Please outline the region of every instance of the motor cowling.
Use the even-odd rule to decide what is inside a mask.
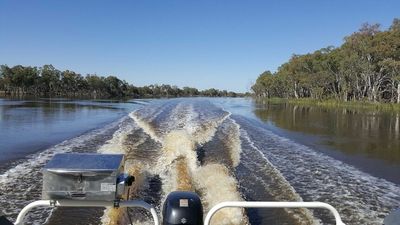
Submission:
[[[0,214],[0,225],[14,225],[14,223],[13,223],[6,218],[5,216]]]
[[[178,191],[174,192],[171,192],[167,197],[164,203],[163,210],[163,225],[203,225],[203,209],[201,201],[199,196],[193,192],[189,192]]]

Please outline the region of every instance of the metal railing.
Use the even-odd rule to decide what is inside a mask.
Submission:
[[[249,201],[250,202],[242,201],[233,201],[229,202],[223,202],[218,204],[211,208],[211,209],[207,214],[203,225],[209,225],[211,221],[212,216],[221,209],[226,208],[238,207],[241,208],[319,208],[328,209],[334,216],[336,221],[336,225],[346,225],[342,221],[340,216],[337,210],[332,206],[326,203],[320,202],[271,202]]]
[[[151,213],[155,225],[159,225],[159,220],[155,208],[149,204],[143,201],[139,200],[119,201],[120,202],[106,201],[88,201],[66,200],[40,200],[31,203],[24,207],[20,212],[16,220],[15,225],[24,225],[24,219],[27,213],[34,208],[40,206],[51,206],[56,207],[54,206],[71,207],[105,207],[109,206],[116,207],[114,206],[123,207],[127,207],[131,208],[136,207],[143,208],[147,210]]]
[[[134,200],[114,202],[110,201],[87,201],[65,200],[40,200],[31,203],[24,207],[19,214],[16,220],[15,225],[24,225],[24,219],[28,212],[34,208],[39,206],[68,207],[108,207],[106,206],[115,207],[137,207],[142,208],[147,210],[151,213],[155,225],[159,225],[159,220],[155,208],[149,204],[143,201],[139,200]],[[208,212],[205,218],[204,225],[210,225],[211,219],[214,214],[221,209],[226,208],[238,207],[241,208],[321,208],[329,210],[334,216],[336,221],[336,225],[345,225],[342,221],[340,216],[337,210],[332,206],[326,203],[320,202],[271,202],[249,201],[250,202],[242,201],[232,201],[230,202],[223,202],[216,205]]]

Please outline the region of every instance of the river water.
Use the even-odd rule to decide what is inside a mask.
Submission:
[[[399,115],[395,113],[353,111],[341,109],[328,109],[280,104],[273,105],[246,99],[220,98],[216,99],[198,98],[161,100],[135,100],[124,102],[102,101],[77,101],[46,99],[24,101],[0,99],[0,212],[14,219],[21,208],[29,202],[40,198],[41,186],[41,168],[54,154],[62,152],[126,153],[126,170],[136,176],[133,197],[141,198],[154,205],[160,212],[162,203],[169,192],[176,190],[196,191],[201,197],[206,211],[218,202],[230,200],[305,201],[321,201],[329,203],[336,207],[347,224],[381,224],[388,212],[400,206],[400,160]],[[224,209],[214,217],[213,224],[332,224],[333,217],[326,211],[298,209],[294,210],[256,210]],[[95,209],[60,208],[55,210],[39,209],[30,214],[28,220],[30,224],[113,224],[117,220],[122,224],[128,224],[127,211]],[[133,218],[133,224],[152,224],[149,215],[141,210],[133,210],[129,213]]]

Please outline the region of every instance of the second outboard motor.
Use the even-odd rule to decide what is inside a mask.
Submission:
[[[164,204],[163,211],[163,225],[181,225],[185,224],[194,225],[203,225],[203,210],[201,201],[198,195],[193,192],[189,192],[177,191],[175,192],[171,192],[167,197]]]

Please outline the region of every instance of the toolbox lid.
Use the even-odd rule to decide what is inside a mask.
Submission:
[[[124,154],[111,154],[81,153],[62,153],[60,154],[56,154],[46,165],[42,170],[52,172],[58,173],[79,172],[113,172],[119,169],[123,163]]]

